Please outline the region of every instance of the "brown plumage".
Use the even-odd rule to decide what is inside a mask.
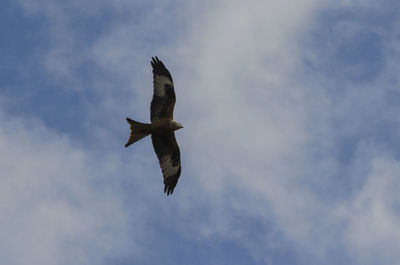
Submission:
[[[153,71],[153,97],[150,109],[150,114],[151,124],[137,122],[129,118],[127,118],[131,131],[129,139],[125,146],[126,147],[143,138],[151,134],[154,149],[159,161],[160,166],[164,177],[164,191],[167,195],[172,194],[179,178],[181,173],[180,150],[175,138],[174,131],[184,127],[181,124],[173,120],[173,112],[176,99],[172,77],[163,63],[156,57],[151,60]]]

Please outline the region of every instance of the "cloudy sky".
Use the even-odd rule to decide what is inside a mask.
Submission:
[[[0,4],[0,215],[0,263],[8,265],[48,265],[209,264],[216,265],[263,264],[276,265],[397,264],[400,259],[400,42],[400,3],[395,0],[370,1],[366,0],[247,0],[166,1],[156,0],[35,0],[3,0]],[[165,197],[160,169],[149,137],[128,148],[123,148],[130,132],[125,116],[148,123],[152,88],[151,57],[156,55],[163,61],[173,75],[177,97],[174,117],[186,127],[176,133],[182,156],[182,174],[173,196]]]

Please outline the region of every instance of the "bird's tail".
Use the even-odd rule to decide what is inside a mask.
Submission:
[[[150,134],[151,134],[151,124],[146,124],[135,121],[129,118],[126,118],[127,121],[130,125],[130,130],[131,130],[128,142],[126,143],[125,147],[127,147],[130,145],[143,138]]]

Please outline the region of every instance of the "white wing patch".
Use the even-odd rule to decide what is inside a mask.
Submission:
[[[164,155],[160,160],[160,166],[162,170],[164,177],[169,177],[174,175],[178,172],[180,165],[180,163],[178,163],[178,165],[174,167],[170,155]]]
[[[171,83],[170,79],[165,76],[161,75],[155,75],[154,78],[154,92],[157,96],[164,97],[165,95],[165,85],[168,84],[172,86],[173,86],[172,81]]]

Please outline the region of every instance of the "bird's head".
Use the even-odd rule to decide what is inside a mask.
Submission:
[[[171,121],[171,126],[173,130],[177,130],[183,128],[184,128],[182,124],[178,122],[174,121]]]

